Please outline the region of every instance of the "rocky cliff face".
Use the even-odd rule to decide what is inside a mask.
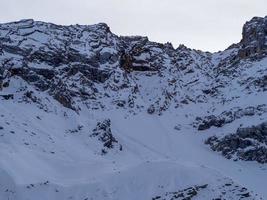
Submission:
[[[21,78],[28,83],[35,86],[39,91],[46,91],[64,106],[73,109],[78,110],[73,104],[76,97],[80,100],[83,100],[95,98],[97,92],[96,85],[102,86],[106,84],[107,86],[116,85],[122,78],[123,83],[117,87],[129,87],[128,73],[132,71],[139,71],[158,72],[161,70],[164,60],[168,59],[176,52],[171,46],[150,42],[147,38],[141,37],[118,37],[110,32],[109,27],[105,24],[99,24],[91,26],[62,26],[30,20],[24,20],[18,22],[0,25],[1,33],[0,39],[1,43],[1,65],[2,87],[7,85],[10,78],[16,76]],[[116,90],[114,87],[110,89]]]
[[[23,20],[15,23],[1,24],[0,29],[0,36],[1,88],[8,87],[9,82],[12,77],[19,77],[40,91],[47,92],[64,106],[79,111],[79,106],[74,103],[80,101],[89,104],[96,99],[101,102],[105,90],[111,90],[119,93],[127,88],[130,96],[133,90],[138,90],[138,83],[133,77],[135,73],[142,72],[150,76],[156,77],[161,82],[168,83],[165,88],[156,89],[163,98],[156,97],[155,101],[150,104],[155,107],[158,113],[167,108],[171,102],[178,99],[182,102],[205,102],[210,95],[216,96],[220,87],[225,87],[225,83],[221,80],[223,76],[236,76],[235,72],[240,68],[239,64],[245,59],[259,59],[264,57],[266,49],[266,18],[254,18],[245,24],[243,30],[243,38],[239,44],[229,48],[226,52],[211,54],[189,49],[183,46],[175,49],[169,44],[162,44],[151,42],[145,37],[119,37],[113,34],[105,23],[89,26],[76,25],[64,26],[30,20]],[[254,81],[253,85],[259,85],[264,88],[265,76]],[[135,101],[132,99],[114,100],[119,102],[130,101]],[[197,96],[188,93],[188,89],[197,94]],[[203,85],[203,87],[194,88],[198,85]],[[174,103],[179,107],[179,102]],[[106,91],[109,95],[112,91]],[[239,81],[244,82],[241,77]],[[199,91],[200,88],[204,91]]]
[[[267,33],[267,17],[263,18],[258,17],[254,17],[251,21],[248,22],[244,25],[242,35],[243,37],[240,43],[241,43],[241,48],[239,52],[239,56],[242,58],[250,57],[251,56],[256,56],[260,57],[266,55],[266,51],[267,41],[266,37]]]
[[[265,187],[267,176],[263,171],[267,161],[266,145],[267,93],[267,18],[255,17],[244,25],[241,41],[220,52],[212,53],[191,49],[181,45],[175,49],[170,43],[164,44],[152,42],[146,37],[137,36],[125,37],[114,35],[106,24],[63,26],[31,20],[24,20],[0,25],[0,199],[20,200],[33,199],[148,199],[197,198],[258,199],[257,195],[267,198]],[[212,151],[207,151],[208,145],[215,151],[222,152],[224,157],[234,159],[228,160]],[[253,166],[246,166],[245,161],[259,161]],[[243,187],[233,182],[232,178],[247,187]],[[252,181],[255,177],[262,181]],[[260,162],[264,167],[258,168]]]

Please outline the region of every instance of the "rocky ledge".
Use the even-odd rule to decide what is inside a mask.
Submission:
[[[232,110],[222,112],[222,113],[216,116],[215,115],[211,115],[203,117],[204,118],[198,117],[196,119],[196,123],[195,121],[194,126],[198,128],[199,131],[205,130],[210,128],[213,127],[221,127],[225,125],[226,124],[231,123],[234,121],[243,117],[249,116],[260,115],[267,112],[267,108],[266,104],[260,104],[262,105],[255,106],[251,106],[241,109],[243,108],[237,107],[230,109]]]

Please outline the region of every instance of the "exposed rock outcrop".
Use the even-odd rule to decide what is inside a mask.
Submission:
[[[238,159],[248,161],[256,161],[260,163],[267,163],[267,123],[263,123],[259,125],[246,128],[239,128],[235,134],[231,134],[221,138],[214,136],[206,140],[206,144],[210,145],[211,149],[218,152],[221,152],[223,156],[229,159],[233,159],[237,160]]]
[[[166,192],[165,194],[156,196],[151,199],[154,200],[175,200],[173,199],[182,200],[205,199],[219,200],[228,199],[251,200],[255,200],[257,199],[255,195],[251,193],[248,189],[237,184],[232,181],[233,180],[227,179],[223,179],[225,180],[219,180],[220,184],[217,186],[207,184],[201,185],[197,185],[180,190],[173,192]],[[207,198],[207,192],[211,197]]]
[[[238,53],[238,54],[241,59],[250,57],[254,57],[259,58],[266,54],[267,50],[267,17],[262,18],[260,17],[254,17],[253,19],[248,22],[244,25],[242,35],[242,39],[240,43],[241,44],[241,48]]]
[[[217,116],[213,115],[207,116],[203,118],[197,117],[196,120],[195,126],[198,126],[198,130],[200,130],[200,131],[208,129],[212,127],[221,127],[225,125],[225,124],[232,123],[234,120],[239,119],[243,117],[248,116],[260,115],[266,112],[267,112],[267,106],[264,104],[253,107],[254,106],[250,106],[243,109],[241,108],[232,108],[231,110],[222,112],[222,113]]]
[[[103,155],[109,152],[109,150],[114,149],[115,149],[118,151],[122,151],[122,146],[114,136],[112,133],[111,128],[111,121],[110,119],[106,119],[106,120],[97,123],[97,125],[95,129],[93,129],[93,133],[89,136],[92,137],[96,137],[102,144],[103,142],[103,147],[101,151],[101,152]]]

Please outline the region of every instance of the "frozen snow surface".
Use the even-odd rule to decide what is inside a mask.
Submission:
[[[223,51],[215,53],[203,52],[188,48],[182,45],[175,50],[170,43],[160,44],[139,36],[121,37],[114,35],[106,24],[63,26],[31,20],[0,24],[0,200],[164,200],[178,199],[189,200],[267,200],[267,42],[267,18],[255,17],[244,25],[242,40]],[[227,142],[213,148],[206,144],[210,137],[228,138]]]

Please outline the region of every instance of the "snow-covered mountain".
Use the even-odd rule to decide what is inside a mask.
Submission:
[[[24,20],[0,25],[0,200],[113,200],[182,199],[186,200],[239,199],[250,200],[267,199],[267,19],[256,17],[244,24],[242,41],[221,52],[213,53],[190,49],[182,45],[176,49],[170,44],[161,44],[149,41],[147,37],[120,37],[112,33],[106,24],[63,26],[31,20]]]

